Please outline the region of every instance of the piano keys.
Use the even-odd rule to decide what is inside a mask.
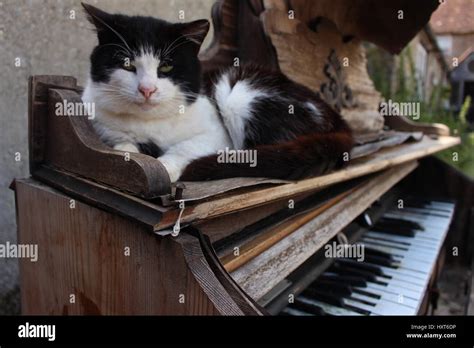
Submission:
[[[298,295],[294,299],[280,314],[285,315],[416,315],[419,311],[454,213],[454,204],[448,201],[420,199],[416,197],[407,197],[403,210],[393,207],[387,210],[378,221],[363,232],[357,243],[364,246],[364,261],[359,262],[354,259],[338,258],[312,283]]]

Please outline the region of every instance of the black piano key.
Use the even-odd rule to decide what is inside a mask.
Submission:
[[[371,235],[371,236],[364,235],[363,237],[372,239],[387,243],[397,244],[404,247],[409,248],[412,244],[408,242],[404,241],[397,241],[391,240],[385,236],[375,236]]]
[[[409,213],[413,214],[427,216],[431,216],[444,218],[448,217],[444,214],[440,214],[442,213],[432,211],[432,209],[431,208],[427,208],[427,211],[413,211]]]
[[[350,297],[350,300],[361,303],[362,304],[363,304],[375,307],[376,305],[376,303],[374,302],[359,298],[356,298]],[[375,301],[375,298],[374,299]]]
[[[385,226],[376,224],[373,229],[374,232],[378,232],[383,233],[395,235],[409,237],[415,237],[416,233],[417,232],[413,229],[406,228],[390,227]]]
[[[350,286],[340,283],[334,281],[322,280],[318,280],[314,282],[308,287],[315,289],[318,289],[324,292],[328,291],[329,292],[339,296],[349,296],[352,294],[352,290]]]
[[[403,198],[403,203],[405,206],[408,202],[408,204],[421,205],[428,205],[432,202],[430,201],[432,200],[418,196],[408,196]]]
[[[318,281],[321,280],[330,280],[342,283],[342,284],[346,284],[355,287],[365,287],[367,286],[367,282],[363,278],[354,276],[347,276],[339,275],[335,273],[324,273],[318,277]]]
[[[389,228],[391,227],[396,228],[405,228],[419,230],[424,230],[424,227],[420,224],[414,221],[407,219],[401,218],[381,217],[374,226],[381,225],[383,225]]]
[[[303,291],[302,295],[325,303],[350,310],[361,314],[368,315],[372,312],[366,310],[355,307],[354,306],[345,304],[343,297],[322,291],[318,289],[307,288]]]
[[[327,293],[319,289],[307,288],[302,293],[303,295],[313,299],[316,299],[329,304],[343,308],[345,304],[343,298],[339,296],[332,294]]]
[[[388,283],[379,281],[373,273],[359,269],[346,266],[343,266],[335,264],[331,266],[330,270],[334,272],[338,273],[342,275],[355,276],[363,278],[365,281],[370,282],[376,283],[382,285],[388,285]]]
[[[408,251],[409,249],[409,247],[400,245],[393,245],[394,243],[389,241],[375,240],[363,240],[362,243],[366,243],[376,245],[374,246],[379,246],[389,248],[394,250],[404,251]],[[394,253],[393,255],[398,255],[395,253],[396,251]]]
[[[323,316],[327,315],[327,313],[320,307],[314,304],[309,303],[305,301],[301,301],[297,296],[294,303],[290,304],[290,308],[294,308],[304,312],[312,314],[312,315]]]
[[[353,292],[352,287],[342,284],[338,282],[325,280],[319,280],[319,277],[318,280],[312,283],[309,288],[315,290],[319,293],[323,294],[332,295],[344,298],[350,299],[354,301],[368,305],[375,306],[375,303],[370,301],[358,298],[351,296]]]
[[[344,308],[360,314],[365,315],[370,315],[371,313],[371,312],[351,305],[344,305],[343,309]]]
[[[375,265],[369,264],[364,262],[360,262],[350,259],[339,259],[335,262],[343,265],[347,265],[353,268],[357,268],[371,273],[378,276],[383,276],[384,274],[381,268]]]
[[[355,289],[353,290],[356,294],[357,293],[370,297],[371,297],[375,299],[379,299],[382,297],[379,295],[365,290],[359,289]]]
[[[406,203],[405,202],[404,207],[408,208],[412,208],[425,209],[431,211],[437,212],[443,217],[448,217],[451,212],[450,210],[437,207],[430,206],[429,204],[418,205],[414,204]],[[442,213],[447,213],[442,215],[441,215]]]
[[[365,246],[364,251],[366,255],[370,255],[380,257],[385,259],[389,261],[394,261],[394,260],[393,256],[389,253],[371,248],[372,247]]]
[[[447,209],[443,209],[442,207],[434,207],[430,205],[434,202],[430,199],[425,199],[417,197],[410,197],[404,198],[403,203],[404,207],[408,207],[421,208],[425,209],[438,211],[442,212],[451,213],[451,210]]]
[[[396,263],[390,260],[388,260],[385,258],[366,254],[365,257],[364,261],[369,263],[377,265],[382,266],[393,268],[397,268]]]

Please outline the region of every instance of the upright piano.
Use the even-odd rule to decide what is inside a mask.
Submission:
[[[30,78],[29,103],[30,178],[15,180],[13,184],[17,207],[18,243],[39,245],[38,262],[20,261],[22,313],[26,314],[181,315],[410,315],[434,313],[440,293],[439,279],[446,267],[468,273],[472,266],[474,238],[474,186],[472,180],[432,155],[459,144],[460,139],[449,135],[449,129],[442,125],[415,123],[402,116],[383,118],[367,109],[371,99],[357,88],[358,79],[348,81],[355,93],[333,99],[322,81],[320,92],[350,120],[364,107],[373,115],[372,125],[383,122],[376,131],[362,132],[369,123],[360,121],[349,165],[341,170],[295,182],[262,178],[236,178],[205,182],[181,182],[171,184],[165,169],[156,159],[146,154],[128,154],[109,148],[99,140],[85,115],[55,117],[53,106],[62,101],[80,102],[81,89],[74,78],[63,76],[34,76]],[[234,64],[236,58],[283,69],[286,63],[278,60],[277,37],[266,30],[271,26],[272,11],[287,11],[290,2],[296,9],[303,2],[222,0],[213,7],[215,35],[213,44],[202,56],[203,67],[207,69]],[[425,23],[408,23],[410,35],[401,35],[387,43],[378,36],[366,38],[396,51]],[[435,9],[425,6],[418,18],[420,22]],[[463,284],[469,294],[471,278]],[[324,15],[337,22],[328,9]],[[474,307],[465,302],[466,313]],[[340,58],[331,53],[333,63]],[[346,43],[353,39],[343,36]]]

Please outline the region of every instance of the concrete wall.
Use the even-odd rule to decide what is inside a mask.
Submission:
[[[0,0],[0,153],[0,244],[16,242],[16,230],[13,192],[8,187],[13,178],[28,177],[27,90],[28,76],[38,74],[72,75],[78,78],[80,83],[84,83],[89,67],[88,55],[96,42],[95,34],[89,30],[93,27],[86,20],[79,0]],[[184,10],[185,21],[209,17],[214,0],[83,0],[107,11],[154,16],[173,21],[178,21],[179,10]],[[16,259],[0,259],[0,314],[18,311],[18,265]],[[75,11],[75,19],[71,18],[71,11]],[[209,43],[212,32],[207,39]]]

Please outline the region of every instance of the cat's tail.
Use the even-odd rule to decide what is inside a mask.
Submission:
[[[238,152],[224,151],[218,154],[200,158],[189,164],[180,178],[181,181],[199,181],[221,179],[233,177],[263,177],[294,180],[300,179],[310,176],[320,175],[333,169],[341,167],[347,162],[349,153],[353,146],[353,139],[350,131],[344,131],[329,133],[318,133],[299,137],[295,140],[273,145],[264,145]]]

